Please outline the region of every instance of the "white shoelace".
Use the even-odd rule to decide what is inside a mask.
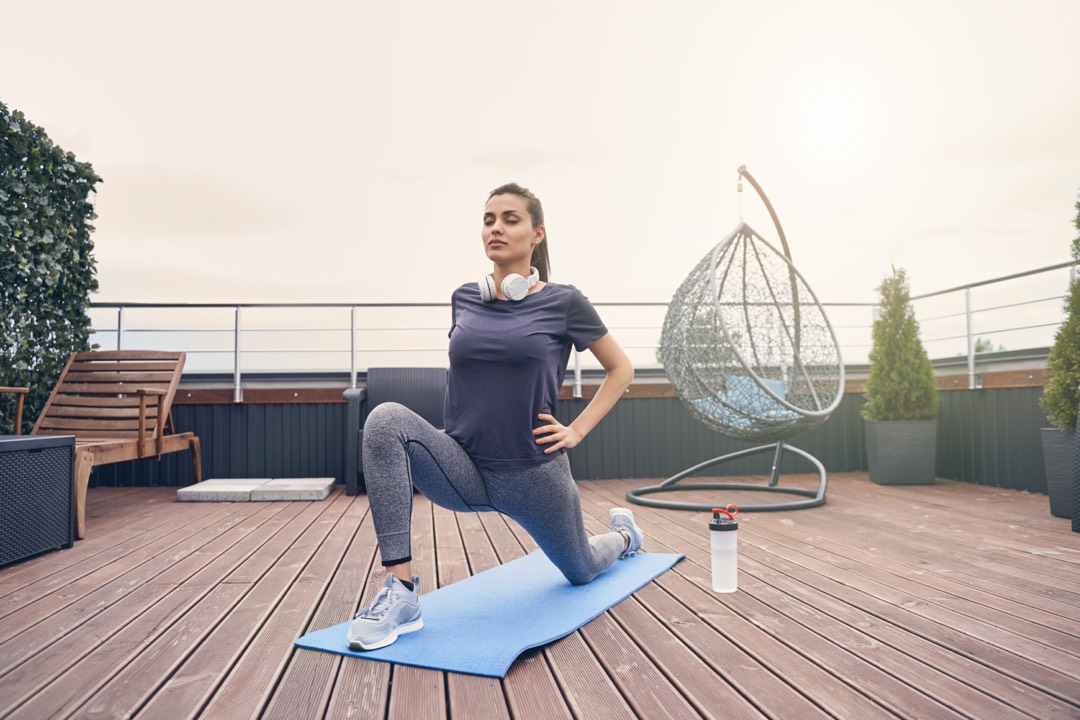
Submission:
[[[391,592],[390,588],[384,587],[366,607],[362,609],[357,613],[356,618],[369,619],[373,619],[378,620],[388,612],[390,608]]]

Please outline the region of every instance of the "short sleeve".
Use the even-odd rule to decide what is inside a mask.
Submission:
[[[589,301],[577,288],[570,286],[569,298],[567,312],[567,323],[566,334],[578,351],[586,350],[597,340],[604,336],[608,331],[595,308]]]
[[[447,335],[451,337],[457,325],[458,299],[459,293],[463,292],[460,287],[451,295],[451,321]]]

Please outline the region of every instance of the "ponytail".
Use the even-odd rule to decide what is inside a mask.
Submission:
[[[535,246],[532,253],[530,264],[538,270],[540,281],[548,282],[550,271],[550,266],[547,242],[547,235],[542,206],[537,196],[527,189],[515,183],[507,183],[489,192],[488,200],[497,195],[510,194],[524,198],[534,227],[545,227],[544,240]]]
[[[545,233],[545,239],[534,247],[531,258],[530,264],[538,270],[540,280],[546,282],[549,280],[550,266],[547,247],[546,232]]]

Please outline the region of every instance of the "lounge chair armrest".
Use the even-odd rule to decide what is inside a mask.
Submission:
[[[134,391],[139,397],[139,404],[138,439],[140,443],[140,448],[145,435],[147,395],[162,396],[167,395],[165,391],[153,388],[138,388]],[[163,435],[164,418],[160,417],[160,403],[159,406],[159,415],[156,427],[155,437],[160,441]]]
[[[25,397],[29,393],[29,388],[21,387],[0,387],[0,393],[17,394],[14,433],[16,435],[22,435],[21,430],[22,416]]]

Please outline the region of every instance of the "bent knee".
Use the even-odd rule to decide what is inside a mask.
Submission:
[[[384,446],[404,437],[406,429],[417,417],[413,412],[401,404],[393,402],[385,402],[372,409],[363,425],[363,442],[366,453],[369,448]]]
[[[416,414],[405,406],[395,402],[384,402],[372,409],[364,423],[365,434],[378,432],[386,430],[397,432],[401,431],[418,418]]]
[[[411,416],[415,416],[415,413],[400,403],[389,401],[380,404],[370,411],[365,422],[365,427],[373,424],[377,426],[386,424],[395,425],[399,425]]]
[[[560,569],[565,578],[569,581],[571,585],[578,586],[587,584],[594,580],[597,574],[584,569]]]

